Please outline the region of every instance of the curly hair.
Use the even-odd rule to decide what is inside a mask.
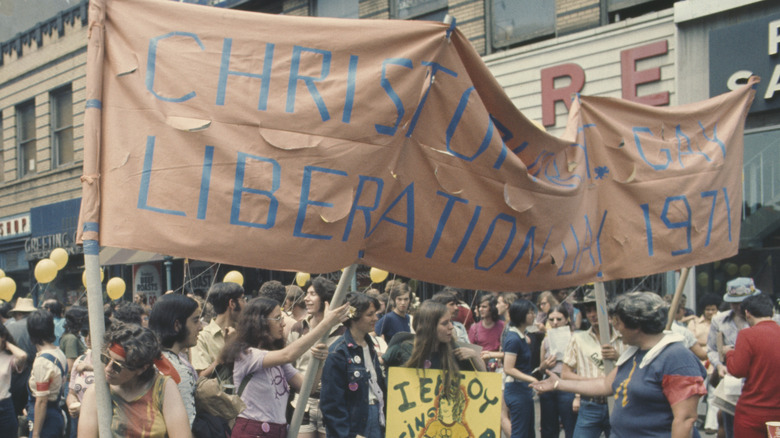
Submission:
[[[110,329],[106,332],[104,349],[108,349],[113,344],[118,344],[124,349],[125,353],[124,362],[128,369],[134,370],[142,368],[148,365],[148,368],[137,377],[142,381],[150,381],[158,371],[151,363],[161,357],[161,350],[159,342],[156,336],[150,329],[131,323],[126,323],[121,321],[115,320],[111,325]]]
[[[278,350],[283,348],[286,340],[282,339],[274,340],[270,335],[268,316],[279,306],[275,300],[259,297],[251,300],[243,307],[237,325],[237,333],[235,339],[230,343],[225,346],[222,352],[222,358],[224,363],[232,363],[250,347],[268,350]]]
[[[660,296],[653,292],[632,292],[621,295],[616,300],[610,313],[619,318],[624,325],[630,329],[637,329],[646,334],[658,334],[663,332],[667,321],[669,306]]]
[[[86,307],[80,306],[71,306],[65,313],[65,332],[67,333],[78,334],[83,329],[88,328],[88,311]]]
[[[450,343],[440,342],[437,336],[437,327],[440,320],[445,316],[449,316],[450,312],[446,305],[428,300],[424,302],[416,312],[414,320],[415,339],[412,354],[404,366],[421,369],[425,368],[425,362],[435,355],[441,358],[441,367],[444,372],[444,397],[452,399],[456,394],[460,379],[460,369]]]

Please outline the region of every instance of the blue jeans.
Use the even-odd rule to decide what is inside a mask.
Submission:
[[[368,416],[365,433],[363,434],[365,438],[384,438],[384,432],[382,427],[379,423],[379,405],[380,404],[376,403],[368,406]]]
[[[729,414],[723,411],[721,411],[726,438],[734,438],[734,415]]]
[[[560,434],[560,426],[562,423],[566,438],[572,438],[577,420],[577,414],[573,412],[572,407],[574,397],[573,393],[558,391],[544,393],[539,395],[540,404],[541,438],[558,438]]]
[[[606,437],[609,438],[611,429],[609,421],[609,413],[607,404],[601,404],[589,401],[582,400],[575,427],[574,436],[581,438],[598,438],[603,431]]]
[[[14,435],[18,429],[18,422],[13,403],[12,397],[9,397],[0,401],[0,431],[5,431],[2,433],[11,433],[12,430]]]
[[[65,415],[63,411],[59,409],[56,402],[49,402],[46,411],[46,417],[40,434],[41,438],[61,438],[65,431]],[[30,433],[29,437],[32,437],[33,425],[35,412],[34,407],[34,402],[30,402],[27,407],[28,411],[28,418]]]
[[[505,384],[504,394],[512,425],[511,438],[535,438],[534,423],[534,408],[533,395],[528,383],[522,382],[509,382]]]

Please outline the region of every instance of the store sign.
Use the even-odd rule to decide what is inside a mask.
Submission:
[[[133,293],[134,297],[139,294],[143,294],[147,297],[149,306],[153,305],[155,300],[163,293],[163,288],[161,276],[161,267],[159,263],[149,264],[133,265]]]
[[[661,40],[652,43],[620,51],[621,98],[630,101],[655,106],[669,105],[669,91],[664,91],[645,96],[638,96],[638,86],[661,81],[661,67],[655,67],[637,71],[637,65],[640,61],[668,54],[668,44],[666,40]],[[570,110],[573,95],[582,92],[586,82],[585,69],[576,63],[565,63],[540,70],[541,80],[542,122],[545,127],[556,125],[555,102],[563,102]],[[555,83],[561,80],[568,80],[568,84],[556,88]]]
[[[21,215],[0,219],[0,240],[29,235],[31,231],[30,220],[30,215],[28,214]]]
[[[759,76],[762,80],[757,86],[756,96],[750,110],[751,114],[780,108],[780,14],[773,14],[758,19],[711,31],[709,37],[710,87],[710,95],[714,96],[737,88],[745,84],[750,76]]]
[[[33,237],[28,238],[25,242],[25,248],[27,260],[35,260],[49,257],[52,250],[56,248],[63,248],[70,254],[80,254],[84,251],[81,246],[76,244],[76,233],[75,230],[71,232],[65,232]]]

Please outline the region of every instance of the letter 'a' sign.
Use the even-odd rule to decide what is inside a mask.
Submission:
[[[270,15],[158,0],[93,0],[90,5],[83,197],[81,215],[82,237],[110,246],[138,249],[208,261],[281,270],[331,272],[356,262],[438,284],[501,291],[538,290],[653,273],[720,259],[736,253],[739,243],[743,124],[757,78],[739,89],[703,102],[661,109],[609,98],[578,97],[573,102],[565,138],[556,138],[538,129],[515,108],[468,41],[457,29],[443,23],[396,20],[348,20]]]

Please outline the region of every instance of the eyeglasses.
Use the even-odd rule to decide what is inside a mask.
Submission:
[[[279,322],[283,319],[283,315],[280,314],[279,316],[274,318],[270,317],[265,318],[269,320],[271,321],[274,321]]]
[[[548,318],[549,320],[554,321],[562,321],[565,319],[563,318]]]
[[[101,362],[106,365],[111,364],[111,369],[114,373],[119,374],[125,369],[130,370],[132,369],[125,364],[118,362],[105,353],[101,353]]]

